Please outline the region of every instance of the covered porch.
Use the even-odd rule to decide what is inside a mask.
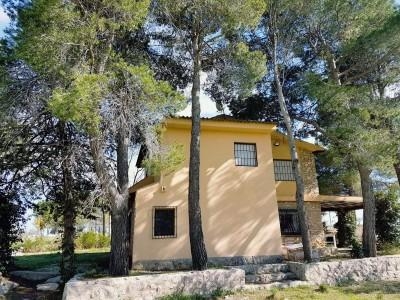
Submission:
[[[305,204],[308,220],[308,225],[311,237],[313,249],[317,250],[316,256],[321,256],[328,255],[337,251],[337,232],[332,223],[327,226],[322,219],[323,214],[327,212],[332,212],[336,215],[337,211],[347,211],[363,209],[363,197],[351,196],[319,195],[311,201],[306,201]],[[294,200],[282,199],[278,203],[281,230],[283,254],[290,260],[301,260],[302,253],[301,234],[298,219],[296,202]]]

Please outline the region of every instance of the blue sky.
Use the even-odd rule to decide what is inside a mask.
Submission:
[[[0,36],[2,35],[4,30],[9,22],[10,21],[8,17],[5,13],[1,7],[0,14]]]

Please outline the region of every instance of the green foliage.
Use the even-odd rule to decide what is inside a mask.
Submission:
[[[231,56],[228,58],[224,68],[219,71],[220,73],[219,84],[231,93],[236,93],[239,98],[242,99],[250,96],[257,82],[265,75],[266,71],[265,65],[266,61],[266,56],[260,51],[250,51],[248,46],[241,42],[233,46]]]
[[[376,208],[376,230],[378,245],[378,249],[380,249],[386,244],[400,244],[400,205],[399,190],[393,186],[389,189],[385,191],[375,192]]]
[[[15,247],[19,250],[25,253],[34,253],[47,252],[56,251],[60,249],[60,240],[57,238],[51,237],[47,237],[39,236],[41,237],[24,238],[22,242],[17,244]]]
[[[59,238],[55,237],[51,237],[39,236],[41,237],[25,238],[19,242],[13,244],[13,249],[19,251],[26,253],[35,253],[57,251],[60,249],[60,242]],[[99,233],[93,232],[85,232],[78,235],[78,236],[75,240],[76,248],[81,250],[84,249],[106,248],[110,247],[110,236],[103,235]]]
[[[175,1],[163,0],[159,0],[160,9],[164,10],[169,17],[174,17],[175,21],[179,21],[181,26],[193,16],[204,25],[204,36],[216,32],[221,29],[225,32],[229,32],[242,26],[249,26],[253,27],[257,25],[260,17],[266,8],[266,3],[262,0],[250,0],[246,1],[234,0],[230,1],[208,0],[199,0],[188,2],[184,0]],[[184,25],[190,28],[190,23],[188,22]]]
[[[182,93],[175,91],[166,81],[156,80],[154,72],[145,64],[137,65],[130,65],[121,60],[112,66],[112,72],[110,75],[110,89],[114,94],[132,98],[135,102],[145,104],[146,108],[153,112],[167,105],[173,107],[178,110],[183,108],[185,102]],[[121,94],[121,93],[125,87],[130,94]]]
[[[176,1],[161,0],[156,2],[157,6],[156,14],[161,15],[161,24],[176,32],[179,38],[174,40],[173,52],[180,51],[182,65],[187,65],[185,57],[193,54],[192,44],[182,42],[198,36],[199,42],[199,51],[202,58],[202,71],[208,72],[208,80],[210,84],[206,91],[220,104],[221,102],[218,95],[226,93],[236,97],[245,97],[251,94],[256,84],[265,75],[265,55],[260,51],[251,51],[244,41],[240,34],[250,28],[254,28],[259,23],[260,19],[266,8],[266,2],[261,0],[239,1],[220,1],[198,0],[189,2],[180,0]],[[169,30],[165,30],[165,38],[159,40],[167,47],[171,47]]]
[[[341,247],[346,247],[351,246],[352,243],[355,238],[355,233],[357,225],[355,211],[344,211],[342,210],[337,212],[338,220],[339,221],[335,224],[335,228],[338,230],[337,234],[338,242],[338,246]]]
[[[109,236],[104,235],[94,232],[88,231],[90,232],[85,232],[80,234],[76,239],[75,241],[77,249],[84,249],[101,248],[105,248],[110,247],[110,244],[111,240]]]
[[[146,170],[146,173],[153,176],[167,175],[174,171],[183,163],[185,159],[184,150],[184,146],[181,144],[172,144],[152,157],[148,158],[143,161],[143,165]]]
[[[364,254],[362,245],[358,240],[354,239],[353,239],[351,243],[351,249],[352,247],[350,254],[352,258],[363,258],[364,256]]]
[[[25,212],[25,208],[19,200],[14,193],[4,193],[0,190],[0,260],[0,272],[4,272],[8,271],[12,263],[12,245],[20,240],[20,235],[22,231],[22,223],[24,219],[23,216]]]
[[[317,291],[321,293],[327,293],[328,291],[328,286],[326,284],[322,284],[318,287]]]
[[[400,244],[399,242],[394,244],[388,243],[379,245],[380,251],[379,250],[380,255],[399,255],[400,253]]]
[[[198,295],[190,295],[179,293],[176,293],[166,296],[160,298],[160,300],[204,300],[208,299],[204,296]]]
[[[343,161],[347,161],[354,165],[358,161],[362,161],[372,168],[377,167],[384,170],[391,170],[398,145],[396,141],[392,139],[393,133],[392,128],[396,127],[395,123],[400,113],[398,106],[394,100],[379,101],[371,92],[371,87],[366,84],[361,86],[347,85],[337,85],[330,82],[324,82],[314,77],[309,77],[309,92],[318,102],[318,109],[321,116],[321,124],[324,129],[324,135],[331,141],[330,150],[339,155]]]
[[[66,121],[71,121],[82,126],[90,131],[94,131],[99,127],[100,121],[100,117],[98,114],[94,114],[98,109],[101,101],[107,92],[106,89],[107,78],[103,75],[87,74],[81,74],[83,75],[78,75],[72,79],[71,87],[66,90],[61,88],[55,89],[49,103],[49,107],[53,114]]]
[[[35,223],[37,226],[39,222],[44,223],[40,226],[38,226],[40,230],[41,230],[47,227],[51,227],[55,228],[60,227],[61,218],[60,217],[56,211],[57,209],[56,205],[53,201],[49,201],[45,200],[44,201],[40,201],[34,205],[34,213],[36,218]]]

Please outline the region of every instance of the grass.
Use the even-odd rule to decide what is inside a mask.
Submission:
[[[316,300],[373,300],[381,299],[388,300],[400,299],[400,282],[381,281],[379,282],[374,282],[348,283],[347,285],[331,287],[325,285],[321,285],[318,287],[301,287],[278,290],[280,289],[250,291],[240,291],[232,294],[232,299],[265,300],[307,300],[311,299]],[[194,295],[193,296],[180,294],[175,294],[161,298],[163,300],[195,300],[218,299],[224,299],[225,293],[215,293],[209,297]]]
[[[31,254],[19,256],[14,257],[15,261],[15,265],[17,269],[32,270],[48,267],[52,265],[59,265],[61,257],[60,252],[51,252],[53,253],[37,254]],[[107,267],[108,263],[109,253],[109,249],[89,249],[87,250],[81,250],[77,251],[76,258],[76,262],[78,265],[80,264],[97,265],[95,266]]]
[[[252,300],[259,299],[284,300],[282,299],[293,300],[304,300],[308,299],[319,300],[331,299],[338,300],[354,300],[383,299],[387,300],[394,299],[400,299],[400,281],[381,281],[379,282],[365,282],[348,284],[343,286],[337,286],[331,287],[323,285],[318,287],[305,287],[291,288],[280,290],[245,292],[239,292],[235,294],[241,298]]]
[[[379,255],[396,255],[400,254],[400,244],[387,244],[382,246],[382,247],[383,248],[378,251]]]

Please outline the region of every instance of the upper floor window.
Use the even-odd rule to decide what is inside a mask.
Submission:
[[[250,166],[255,167],[258,165],[257,158],[257,153],[256,144],[252,143],[234,143],[234,149],[235,165],[238,166]]]
[[[153,207],[153,238],[157,239],[164,238],[172,238],[176,237],[176,207]]]
[[[274,160],[274,166],[275,180],[278,181],[295,181],[295,178],[292,166],[292,161],[290,160]]]

